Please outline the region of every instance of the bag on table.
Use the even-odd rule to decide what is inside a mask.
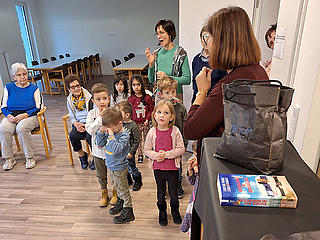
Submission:
[[[286,140],[287,128],[287,111],[291,103],[294,90],[289,87],[282,86],[281,82],[276,80],[257,81],[249,80],[236,80],[231,83],[223,85],[223,93],[224,115],[225,129],[220,142],[217,148],[216,157],[223,159],[244,167],[250,169],[266,174],[270,174],[283,168],[284,160],[284,149]]]

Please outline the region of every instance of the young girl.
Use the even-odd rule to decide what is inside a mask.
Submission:
[[[183,139],[179,129],[174,125],[175,117],[173,104],[168,100],[162,100],[157,103],[152,114],[153,126],[148,133],[146,140],[144,149],[146,156],[148,156],[152,162],[152,166],[154,170],[154,174],[157,186],[157,204],[159,211],[159,224],[162,226],[166,226],[168,222],[166,208],[167,206],[165,198],[166,190],[166,182],[168,182],[168,187],[170,198],[171,213],[175,224],[180,224],[182,220],[179,211],[179,205],[177,187],[178,189],[178,181],[180,162],[180,156],[184,154],[185,150]]]
[[[154,106],[154,102],[151,96],[146,93],[143,82],[143,77],[139,75],[134,75],[131,79],[131,87],[130,91],[131,95],[128,100],[132,106],[133,110],[132,115],[132,120],[136,122],[138,126],[142,136],[139,146],[137,150],[138,154],[138,161],[139,163],[143,162],[143,153],[142,149],[144,144],[145,137],[149,129],[149,124]]]
[[[194,141],[192,145],[192,150],[193,154],[188,160],[188,168],[187,173],[188,179],[190,184],[194,186],[187,208],[184,218],[180,227],[180,231],[189,233],[189,236],[191,236],[191,225],[192,215],[193,205],[198,186],[199,177],[198,173],[197,154],[197,141]]]
[[[110,105],[111,107],[115,107],[116,104],[120,102],[128,100],[129,96],[128,85],[126,77],[123,75],[118,75],[115,80],[113,85],[114,89],[112,95],[111,94]]]

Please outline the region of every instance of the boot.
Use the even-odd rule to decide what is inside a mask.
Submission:
[[[113,187],[112,195],[113,193],[113,195],[110,201],[111,206],[112,205],[115,205],[117,201],[117,192],[115,188]]]
[[[178,194],[178,199],[182,199],[184,195],[184,190],[182,188],[182,183],[180,182],[178,182],[178,186],[177,190]]]
[[[123,210],[123,205],[124,201],[118,197],[117,200],[117,201],[114,207],[109,209],[109,213],[112,215],[115,215],[119,213]]]
[[[89,167],[90,167],[91,170],[95,170],[95,166],[94,159],[92,159],[92,160]]]
[[[136,177],[134,176],[133,175],[134,183],[134,184],[132,188],[133,191],[139,191],[141,188],[143,184],[142,182],[142,178],[141,173],[140,175]]]
[[[108,190],[106,189],[102,189],[101,194],[101,198],[99,202],[99,206],[102,207],[106,207],[108,204],[109,197],[108,196]]]
[[[132,181],[131,175],[129,172],[127,175],[128,183],[128,184],[130,187],[133,183],[133,179]]]
[[[124,207],[120,215],[113,218],[113,222],[116,224],[120,224],[128,222],[136,220],[135,219],[135,217],[133,212],[133,208],[131,207]]]
[[[84,153],[84,156],[80,157],[79,155],[79,157],[81,164],[81,168],[85,170],[88,169],[88,164],[89,166],[88,161],[88,155],[85,151]]]
[[[171,206],[171,212],[173,219],[173,220],[175,224],[181,224],[182,221],[181,216],[179,212],[179,205],[177,206]]]
[[[167,215],[166,206],[164,205],[159,205],[158,203],[159,215],[159,224],[162,226],[166,226],[168,224]]]

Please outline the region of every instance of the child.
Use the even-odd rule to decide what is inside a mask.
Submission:
[[[85,125],[88,112],[92,109],[93,105],[90,100],[92,96],[86,89],[82,88],[80,84],[80,80],[77,75],[73,74],[69,74],[65,79],[66,85],[70,93],[67,99],[67,108],[69,113],[70,121],[72,125],[72,129],[69,135],[71,143],[75,152],[78,152],[81,165],[82,169],[88,169],[89,164],[88,161],[88,154],[82,150],[81,140],[86,139],[91,148],[91,135],[86,132]],[[94,160],[90,163],[90,169],[93,170],[95,169]]]
[[[146,94],[143,82],[143,77],[139,75],[134,75],[131,79],[131,95],[128,100],[133,107],[132,120],[136,122],[142,135],[142,140],[141,138],[140,144],[138,148],[138,162],[141,163],[143,162],[143,153],[142,151],[144,144],[145,137],[149,129],[149,124],[154,106],[154,103],[152,98],[150,95]]]
[[[128,169],[128,165],[126,158],[130,148],[129,141],[130,138],[128,133],[124,129],[122,123],[122,113],[116,108],[109,107],[101,112],[102,122],[102,126],[96,134],[96,142],[98,147],[104,148],[106,159],[106,164],[109,170],[110,176],[117,191],[118,198],[116,204],[113,208],[109,209],[109,212],[112,216],[121,212],[120,215],[113,218],[113,223],[119,224],[135,220],[133,212],[132,204],[127,177]]]
[[[116,104],[122,101],[124,101],[128,100],[129,96],[128,85],[127,80],[124,75],[118,75],[115,80],[113,86],[114,88],[113,93],[111,96],[110,105],[111,107],[115,107]]]
[[[98,148],[95,142],[96,137],[96,133],[102,125],[102,120],[100,114],[109,104],[109,95],[108,91],[107,86],[101,83],[97,83],[93,85],[91,91],[93,96],[92,101],[97,107],[97,108],[90,110],[87,116],[85,127],[86,131],[92,136],[92,150],[93,160],[95,163],[96,168],[96,172],[101,189],[101,198],[99,202],[99,207],[106,207],[108,204],[107,176],[107,168],[105,164],[105,154],[103,150]]]
[[[193,141],[192,148],[193,154],[188,160],[188,168],[187,173],[188,179],[191,185],[194,185],[193,191],[191,196],[190,197],[189,203],[184,218],[180,227],[180,231],[185,232],[189,232],[189,236],[191,236],[191,225],[192,215],[193,205],[198,186],[199,177],[198,173],[197,156],[197,141]]]
[[[168,222],[166,209],[167,205],[165,200],[166,186],[166,182],[168,182],[168,186],[170,198],[170,204],[173,220],[175,224],[180,224],[182,220],[179,211],[179,204],[177,191],[180,157],[185,151],[185,149],[182,136],[179,130],[174,124],[175,119],[174,108],[171,102],[167,100],[161,100],[155,107],[152,116],[153,126],[148,133],[146,140],[144,149],[145,153],[150,159],[154,170],[154,174],[157,186],[157,204],[159,211],[159,224],[162,226],[166,226]]]
[[[171,77],[165,77],[158,81],[159,96],[163,99],[168,100],[169,100],[173,103],[175,112],[175,121],[174,125],[179,129],[183,137],[183,127],[187,114],[186,108],[185,108],[183,104],[180,103],[178,98],[176,98],[177,89],[178,85],[177,81]],[[184,194],[184,192],[182,188],[182,170],[181,157],[180,160],[179,176],[178,185],[178,197],[179,199],[183,198]],[[183,138],[185,148],[187,148],[188,143],[187,139]]]
[[[142,185],[142,179],[141,174],[135,163],[135,157],[136,151],[140,143],[141,135],[141,134],[137,125],[131,118],[132,114],[132,108],[131,104],[127,101],[122,101],[115,106],[121,111],[123,120],[123,126],[130,136],[130,150],[127,156],[129,171],[132,175],[134,182],[134,184],[132,188],[133,191],[138,191],[141,189]]]

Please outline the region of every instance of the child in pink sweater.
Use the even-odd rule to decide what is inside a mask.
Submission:
[[[178,128],[174,126],[175,116],[174,106],[172,104],[169,100],[161,100],[156,105],[152,113],[153,126],[148,133],[146,138],[144,150],[146,156],[148,156],[152,162],[152,166],[154,170],[154,174],[157,186],[157,204],[159,211],[159,224],[162,226],[166,226],[168,222],[166,208],[167,206],[165,198],[166,190],[166,182],[168,182],[168,187],[170,198],[171,213],[175,224],[181,224],[182,220],[179,211],[179,204],[177,191],[180,162],[179,158],[185,151],[183,139],[181,134]]]

